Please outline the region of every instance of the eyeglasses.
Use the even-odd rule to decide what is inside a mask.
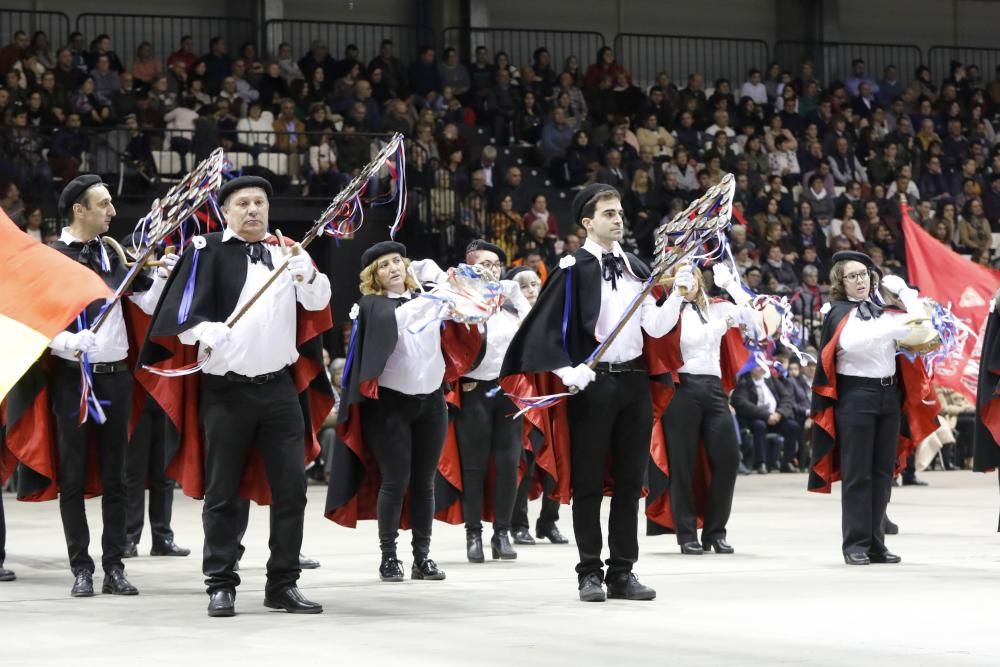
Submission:
[[[494,262],[483,261],[476,264],[488,270],[502,269],[504,265],[500,261]]]
[[[850,281],[851,282],[860,283],[865,281],[869,279],[869,275],[868,271],[862,271],[849,274],[843,276],[843,280],[846,282]]]

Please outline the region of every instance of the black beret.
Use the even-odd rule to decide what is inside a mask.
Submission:
[[[476,251],[487,251],[495,253],[499,257],[500,261],[503,265],[507,265],[507,256],[503,249],[496,245],[481,239],[476,239],[469,243],[465,250],[466,256],[470,253]]]
[[[264,190],[269,200],[273,195],[273,187],[267,179],[257,176],[242,176],[233,179],[225,183],[220,187],[217,200],[220,204],[224,204],[229,196],[241,189],[250,188],[260,188]]]
[[[576,194],[573,200],[571,210],[574,223],[578,224],[582,223],[582,214],[586,204],[598,196],[604,194],[617,197],[621,196],[618,190],[611,185],[599,183],[593,183],[585,187]]]
[[[65,186],[60,195],[58,203],[59,212],[64,215],[69,213],[73,205],[79,201],[88,189],[96,185],[103,184],[101,177],[95,174],[85,174],[79,176],[71,181]]]
[[[518,274],[528,271],[533,271],[531,268],[523,265],[512,268],[506,272],[503,276],[503,280],[514,280]]]
[[[881,273],[870,256],[864,253],[853,251],[846,250],[836,252],[831,259],[831,265],[841,262],[850,261],[855,261],[864,264],[870,270]]]
[[[363,268],[367,267],[374,262],[383,256],[394,253],[398,253],[404,257],[408,256],[406,246],[401,243],[393,241],[382,241],[375,244],[365,250],[361,257],[361,263]]]

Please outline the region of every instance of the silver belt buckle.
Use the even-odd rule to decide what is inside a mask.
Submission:
[[[880,382],[881,386],[885,387],[893,385],[895,380],[894,376],[888,376],[880,378]]]

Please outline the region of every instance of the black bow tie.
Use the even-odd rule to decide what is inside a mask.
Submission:
[[[708,322],[706,316],[697,302],[691,301],[684,301],[682,304],[682,309],[686,307],[690,306],[698,316],[703,324],[707,324]]]
[[[612,252],[604,252],[601,260],[602,268],[602,276],[605,281],[610,281],[613,290],[617,290],[617,280],[623,277],[625,266],[625,262],[624,258],[617,256]]]
[[[67,244],[73,248],[79,248],[80,252],[77,259],[79,263],[89,266],[99,273],[105,273],[102,261],[102,250],[100,236],[88,242],[80,242],[74,241]]]
[[[879,306],[870,301],[861,301],[858,306],[858,317],[862,320],[878,319],[883,313],[883,309]]]
[[[247,242],[243,241],[237,237],[233,236],[227,240],[227,242],[236,243],[244,243],[245,249],[251,263],[262,263],[270,270],[274,269],[272,258],[265,241],[251,242]]]

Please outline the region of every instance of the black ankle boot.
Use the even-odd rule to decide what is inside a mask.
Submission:
[[[402,568],[402,563],[396,558],[396,554],[391,552],[382,553],[382,559],[379,568],[379,576],[382,581],[391,582],[398,582],[403,581],[404,575]]]
[[[467,557],[470,563],[483,563],[485,559],[483,549],[482,536],[481,531],[467,530]]]
[[[491,539],[492,559],[513,560],[517,558],[517,554],[510,542],[509,534],[507,530],[497,530]]]

